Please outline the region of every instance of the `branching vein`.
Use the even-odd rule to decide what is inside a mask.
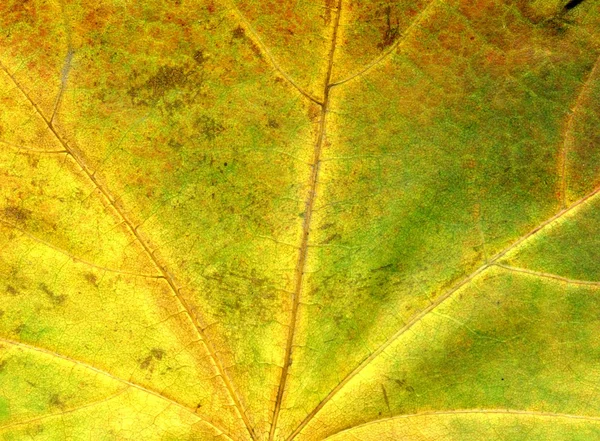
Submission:
[[[541,272],[519,267],[496,263],[494,265],[505,270],[529,275],[540,278],[546,278],[555,280],[569,284],[585,286],[596,287],[600,287],[600,281],[591,281],[574,279],[566,278],[562,276],[556,274]]]
[[[455,286],[439,297],[426,308],[416,315],[400,329],[368,356],[337,385],[307,416],[287,439],[289,441],[295,438],[332,398],[347,384],[370,364],[406,332],[419,322],[432,311],[441,305],[460,289],[465,286],[478,276],[491,267],[509,252],[514,250],[521,246],[528,240],[550,225],[558,221],[564,216],[593,198],[600,193],[600,187],[589,194],[540,224],[528,233],[518,239],[509,246],[502,250],[494,256],[486,263],[465,278],[454,285]]]
[[[134,224],[128,217],[117,201],[99,180],[91,169],[87,165],[80,152],[68,144],[56,129],[52,121],[48,119],[39,107],[13,75],[9,71],[4,64],[0,62],[0,67],[29,102],[61,145],[74,160],[122,220],[142,247],[167,283],[180,303],[204,344],[207,350],[219,377],[223,380],[226,389],[236,409],[244,423],[252,439],[256,439],[255,433],[243,408],[240,400],[227,373],[218,357],[216,352],[206,335],[198,317],[191,305],[180,292],[180,288],[176,284],[175,279],[163,264],[157,258],[147,241],[143,238]]]
[[[73,413],[83,409],[92,407],[100,405],[116,398],[124,393],[128,389],[126,388],[118,392],[102,399],[87,403],[68,409],[53,413],[47,414],[21,421],[19,421],[0,426],[0,431],[4,431],[11,428],[30,424],[35,423],[49,419],[62,416]]]
[[[319,105],[323,105],[323,101],[313,96],[296,83],[294,79],[278,64],[269,48],[264,43],[256,31],[250,23],[235,4],[233,0],[229,0],[230,7],[254,42],[258,45],[261,51],[266,57],[269,62],[282,77],[301,94],[313,102]]]
[[[31,240],[66,256],[75,261],[88,266],[94,268],[104,271],[127,275],[138,277],[159,279],[163,279],[163,276],[159,275],[136,273],[135,272],[119,270],[98,265],[75,256],[67,251],[60,248],[33,235],[18,226],[4,220],[0,218],[0,223],[11,229],[17,230],[27,237]]]
[[[329,436],[324,439],[329,439],[340,434],[349,432],[362,427],[370,426],[396,420],[432,416],[470,415],[497,415],[526,416],[539,418],[566,419],[590,421],[600,421],[600,417],[572,414],[536,411],[507,409],[457,409],[459,410],[436,411],[427,411],[411,414],[399,415],[368,422],[351,428],[346,429]]]
[[[295,273],[295,289],[293,294],[290,321],[283,366],[268,440],[273,440],[281,407],[283,396],[286,386],[289,369],[292,362],[292,351],[302,288],[309,246],[308,242],[314,205],[316,199],[321,161],[321,154],[326,135],[327,116],[329,107],[330,92],[332,87],[331,82],[339,26],[341,15],[342,0],[338,0],[336,9],[335,22],[334,22],[326,75],[324,83],[323,96],[316,142],[314,147],[312,167],[309,184],[309,193],[305,203],[305,207],[301,241]]]
[[[431,0],[429,4],[424,8],[404,31],[390,47],[379,56],[358,71],[341,80],[339,80],[331,84],[331,87],[343,84],[363,75],[381,63],[394,53],[399,46],[404,43],[411,32],[420,25],[432,10],[434,5],[439,0]]]
[[[568,117],[566,124],[563,142],[559,155],[559,173],[560,177],[559,182],[560,187],[559,191],[559,195],[562,208],[566,207],[567,201],[568,180],[567,175],[567,168],[568,154],[574,149],[575,145],[574,127],[577,116],[581,113],[581,109],[589,95],[591,87],[598,74],[598,69],[600,65],[600,56],[599,56],[583,84]]]
[[[6,344],[17,347],[27,351],[31,351],[47,355],[51,357],[60,359],[87,369],[107,377],[148,394],[169,402],[169,403],[190,413],[200,420],[210,425],[216,430],[224,434],[228,433],[224,429],[217,426],[213,423],[203,419],[196,413],[196,409],[191,408],[154,390],[148,388],[137,383],[121,378],[87,363],[64,355],[45,348],[28,343],[12,340],[4,337],[0,337],[0,342]]]

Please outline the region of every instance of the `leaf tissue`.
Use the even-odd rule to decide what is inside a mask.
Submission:
[[[591,0],[5,0],[0,3],[0,440],[81,441],[127,440],[332,441],[592,441],[600,437],[600,1]]]

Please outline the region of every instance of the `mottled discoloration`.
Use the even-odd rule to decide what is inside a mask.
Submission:
[[[240,1],[182,0],[159,2],[10,0],[0,4],[0,273],[1,277],[0,344],[0,370],[0,427],[7,438],[62,438],[229,439],[236,441],[310,441],[330,436],[377,440],[414,434],[399,419],[419,418],[417,437],[471,439],[492,434],[541,434],[549,419],[595,440],[590,418],[600,418],[589,384],[597,384],[597,268],[596,219],[598,88],[593,66],[597,65],[600,10],[589,0]],[[567,190],[557,196],[559,157],[564,157]],[[373,431],[353,427],[366,423]]]
[[[3,209],[4,216],[9,220],[19,223],[24,223],[32,216],[32,211],[28,209],[23,208],[16,206],[8,206]]]

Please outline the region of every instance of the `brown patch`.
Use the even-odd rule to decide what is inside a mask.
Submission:
[[[543,27],[546,29],[548,34],[554,36],[559,36],[567,31],[568,24],[569,24],[568,20],[563,18],[562,14],[560,14],[555,17],[550,18],[543,23]]]
[[[196,119],[195,125],[199,130],[202,135],[207,139],[211,141],[221,134],[225,129],[221,124],[211,117],[204,115]]]
[[[127,92],[134,104],[148,104],[148,102],[155,102],[164,98],[166,93],[183,85],[187,79],[187,75],[182,67],[161,66],[155,74],[153,75],[140,86],[130,88]]]
[[[194,51],[193,57],[194,61],[199,65],[203,65],[206,62],[207,58],[205,55],[203,50],[201,49]]]
[[[262,54],[260,49],[253,40],[247,37],[245,31],[242,27],[238,26],[232,32],[232,40],[243,40],[243,42],[248,44],[253,53],[259,58],[262,59]]]
[[[259,47],[255,44],[252,40],[248,39],[248,42],[252,51],[257,58],[262,59],[262,54]]]
[[[143,369],[148,369],[149,366],[153,359],[153,357],[152,356],[148,356],[140,362],[139,366]]]
[[[3,210],[5,217],[6,217],[18,223],[23,223],[27,221],[31,216],[32,211],[15,206],[8,206]]]
[[[13,296],[17,296],[19,293],[17,289],[10,285],[7,285],[6,290],[7,293]]]
[[[384,8],[385,21],[386,25],[383,32],[382,37],[382,41],[376,46],[382,50],[392,45],[396,40],[399,36],[400,32],[398,19],[396,17],[392,17],[392,7],[389,5]]]
[[[198,91],[202,86],[204,79],[201,63],[204,59],[201,51],[196,51],[193,56],[195,63],[176,66],[161,66],[141,84],[140,80],[143,74],[135,69],[131,76],[131,82],[138,85],[130,86],[126,93],[131,99],[132,104],[136,106],[154,106],[161,102],[169,114],[180,109],[186,110],[184,104],[192,104],[199,95]],[[177,94],[170,94],[175,90]]]
[[[98,287],[97,278],[97,277],[95,274],[91,273],[88,273],[84,274],[84,277],[87,282],[96,287]]]
[[[272,118],[269,118],[267,126],[274,129],[276,129],[280,127],[280,124],[277,122],[278,121]]]
[[[56,407],[61,408],[61,409],[65,407],[65,404],[58,394],[55,393],[50,396],[49,403],[51,407]]]
[[[164,356],[166,353],[163,349],[159,348],[153,348],[150,353],[152,357],[158,360],[161,360]]]
[[[176,150],[180,150],[183,146],[185,144],[183,144],[178,141],[174,139],[170,139],[167,144],[170,147]]]
[[[46,284],[40,282],[39,287],[47,296],[48,296],[52,303],[56,305],[60,305],[64,303],[66,299],[66,295],[57,295],[52,291],[50,290]]]
[[[245,37],[245,31],[241,26],[237,26],[232,32],[232,38],[235,39],[240,39]]]
[[[154,348],[150,350],[150,354],[138,363],[141,369],[143,369],[153,371],[153,367],[152,365],[154,360],[162,360],[166,353],[163,349],[159,348]]]

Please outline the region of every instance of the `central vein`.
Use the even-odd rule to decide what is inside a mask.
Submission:
[[[295,286],[293,294],[289,328],[283,365],[274,411],[273,418],[269,435],[269,440],[273,440],[281,407],[289,370],[292,360],[292,350],[294,339],[298,312],[308,252],[308,243],[312,216],[316,198],[321,160],[321,155],[326,135],[327,116],[328,112],[330,92],[334,85],[331,81],[335,51],[337,44],[337,37],[341,14],[342,0],[337,0],[336,13],[328,58],[328,62],[323,91],[323,100],[320,104],[321,109],[313,155],[312,168],[309,180],[309,192],[305,204],[301,241],[295,273]]]

